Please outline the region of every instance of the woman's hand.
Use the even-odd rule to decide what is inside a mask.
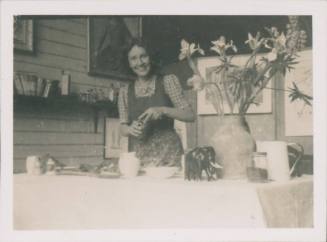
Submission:
[[[143,126],[140,125],[139,122],[135,121],[133,121],[131,125],[128,128],[128,133],[133,136],[136,137],[138,137],[142,135],[143,133]]]
[[[157,120],[161,118],[165,113],[165,107],[150,107],[142,114],[137,118],[145,123],[149,120]]]

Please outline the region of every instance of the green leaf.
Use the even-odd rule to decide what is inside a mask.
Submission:
[[[303,92],[300,91],[298,87],[295,83],[296,82],[292,82],[293,86],[293,88],[289,88],[290,94],[289,93],[289,97],[292,103],[293,102],[296,100],[301,100],[306,104],[310,106],[312,106],[311,100],[312,102],[313,98],[313,97],[303,93]]]

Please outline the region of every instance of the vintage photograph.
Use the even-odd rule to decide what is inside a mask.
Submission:
[[[128,6],[122,11],[108,8],[108,12],[90,7],[89,11],[44,12],[40,14],[9,11],[7,20],[10,36],[10,53],[6,51],[11,67],[1,69],[1,81],[6,80],[2,90],[12,108],[1,113],[2,135],[1,184],[6,192],[1,192],[0,215],[0,226],[9,238],[25,233],[32,238],[46,232],[53,233],[53,241],[57,232],[65,232],[68,239],[93,239],[92,234],[100,232],[108,233],[111,241],[131,234],[144,233],[147,242],[156,237],[156,231],[163,230],[166,237],[176,241],[199,238],[207,231],[213,233],[213,241],[217,240],[221,230],[223,238],[234,238],[230,231],[244,230],[256,233],[262,238],[266,232],[276,231],[275,241],[281,241],[283,231],[292,233],[292,242],[303,232],[311,233],[321,237],[316,230],[323,224],[317,214],[321,201],[317,199],[317,187],[323,178],[317,167],[324,155],[319,153],[323,141],[318,127],[316,117],[320,90],[316,85],[325,77],[317,60],[317,19],[320,15],[305,11],[241,11],[237,14],[231,11],[201,12],[185,11],[184,15],[176,12],[130,11]],[[3,221],[9,213],[9,226]],[[322,39],[326,39],[326,32],[321,32]],[[10,122],[8,126],[4,113]],[[210,234],[202,240],[209,240]]]
[[[15,16],[15,39],[27,40],[23,46],[16,44],[15,48],[29,49],[32,42],[34,55],[18,52],[14,52],[14,127],[14,158],[13,162],[14,182],[14,230],[55,230],[133,228],[309,228],[313,228],[313,147],[312,114],[313,101],[312,84],[312,16],[266,16],[221,16],[126,16],[122,15],[94,16]]]

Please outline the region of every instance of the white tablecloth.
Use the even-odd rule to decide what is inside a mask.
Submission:
[[[199,182],[185,181],[181,178],[174,178],[163,180],[158,180],[145,177],[139,177],[132,179],[102,179],[94,177],[80,176],[30,176],[21,174],[14,176],[14,229],[100,229],[123,228],[210,228],[214,227],[227,228],[256,228],[265,227],[265,221],[256,190],[257,185],[242,181],[219,180],[210,182],[204,181]]]

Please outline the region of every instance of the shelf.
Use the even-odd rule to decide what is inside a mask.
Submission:
[[[90,103],[84,102],[79,99],[77,95],[62,96],[55,96],[46,98],[37,96],[15,95],[14,98],[14,110],[17,111],[23,110],[27,111],[44,112],[65,112],[69,111],[91,109],[95,111],[104,111],[110,117],[118,117],[118,108],[116,104],[108,100],[102,101],[98,101],[94,103]]]

